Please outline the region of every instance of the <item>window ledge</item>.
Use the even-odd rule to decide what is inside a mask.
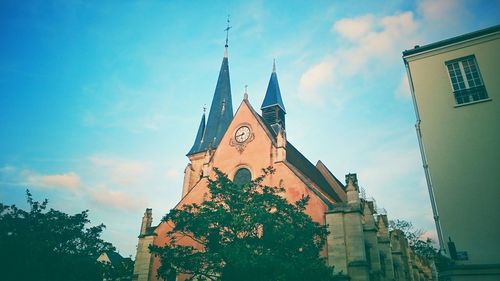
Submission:
[[[454,107],[456,108],[469,105],[485,102],[491,101],[493,99],[489,98],[487,98],[485,99],[480,100],[464,103],[455,105]]]

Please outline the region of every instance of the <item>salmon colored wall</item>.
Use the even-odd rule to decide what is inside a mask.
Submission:
[[[294,202],[300,199],[304,195],[310,195],[310,200],[305,212],[319,223],[324,224],[324,214],[327,209],[326,205],[315,193],[311,191],[301,179],[283,162],[275,162],[276,149],[269,135],[256,118],[252,110],[244,100],[235,115],[226,133],[222,139],[212,159],[212,167],[216,167],[227,174],[231,180],[239,168],[244,167],[250,170],[252,174],[252,178],[256,178],[262,174],[262,169],[272,165],[275,169],[275,173],[266,177],[263,184],[270,186],[279,186],[281,181],[286,191],[284,195],[289,202]],[[208,192],[208,180],[205,177],[193,186],[176,207],[177,208],[185,204],[196,203],[201,203]],[[235,147],[230,145],[231,138],[234,138],[234,133],[239,126],[243,123],[250,127],[254,135],[254,139],[248,143],[245,149],[240,153]],[[161,223],[155,231],[157,235],[153,244],[163,246],[168,242],[165,233],[171,230],[171,226],[166,223]],[[152,280],[156,280],[156,272],[160,264],[158,258],[154,258]],[[197,163],[194,173],[199,175],[200,171],[202,165]],[[186,240],[182,244],[195,246],[195,243],[191,240]],[[326,250],[321,253],[326,255]],[[213,171],[210,177],[214,177]],[[178,280],[185,280],[182,277]]]

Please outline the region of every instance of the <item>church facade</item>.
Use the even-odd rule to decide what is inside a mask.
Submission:
[[[234,180],[253,178],[260,176],[263,168],[272,166],[276,171],[264,179],[263,185],[285,187],[285,197],[291,202],[295,202],[304,195],[311,197],[306,211],[314,220],[328,226],[329,233],[326,247],[322,254],[326,257],[329,265],[334,266],[335,272],[343,274],[347,280],[367,281],[372,280],[433,280],[433,275],[430,267],[413,254],[403,234],[399,231],[389,232],[387,215],[377,213],[373,202],[360,197],[356,173],[345,175],[345,182],[341,182],[320,160],[314,165],[292,145],[287,138],[285,118],[286,112],[279,85],[275,65],[272,71],[265,97],[258,113],[249,102],[246,94],[233,115],[227,46],[226,44],[222,63],[208,118],[203,114],[193,145],[187,154],[189,161],[185,169],[184,182],[182,188],[182,198],[175,208],[190,203],[201,202],[208,190],[208,179],[214,177],[214,168],[218,168]],[[152,223],[152,209],[146,209],[141,226],[135,263],[133,280],[142,281],[159,280],[155,273],[160,265],[159,258],[149,253],[148,246],[152,244],[162,246],[168,242],[165,234],[172,228],[169,224],[162,222],[154,227]],[[187,276],[177,276],[176,280],[184,280]]]

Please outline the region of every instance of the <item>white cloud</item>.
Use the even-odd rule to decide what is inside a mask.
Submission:
[[[135,195],[132,195],[122,191],[110,190],[104,186],[100,185],[94,190],[89,190],[88,193],[92,201],[100,206],[108,208],[116,209],[120,209],[133,210],[142,208],[145,204],[145,200],[143,198],[139,198]]]
[[[300,79],[299,86],[299,96],[304,100],[313,103],[317,103],[322,101],[322,97],[319,93],[326,87],[333,84],[334,74],[333,76],[336,61],[332,58],[328,58],[321,62],[312,66],[304,73]]]
[[[141,124],[138,126],[149,130],[158,131],[162,128],[160,127],[165,123],[166,117],[162,114],[157,113],[149,115],[143,117],[140,121]]]
[[[463,1],[443,0],[438,1],[432,0],[422,0],[417,3],[418,8],[416,13],[409,11],[397,12],[391,15],[376,16],[372,14],[368,14],[340,19],[334,22],[331,28],[334,35],[346,40],[338,47],[334,49],[318,62],[311,64],[302,74],[299,85],[299,96],[303,101],[315,103],[321,102],[323,98],[330,93],[334,83],[335,90],[345,88],[343,84],[347,85],[353,81],[349,78],[356,78],[358,82],[365,75],[372,76],[377,74],[377,69],[382,70],[385,65],[396,65],[401,56],[401,51],[415,45],[428,43],[422,37],[428,37],[436,34],[449,36],[446,31],[463,23],[459,20],[468,15]],[[396,97],[407,97],[404,82],[401,82],[396,90]]]
[[[4,166],[0,168],[0,173],[5,174],[10,174],[14,173],[17,169],[16,167],[9,165],[4,165]]]
[[[361,75],[371,75],[383,65],[396,62],[400,57],[400,53],[407,45],[416,40],[419,23],[415,20],[413,12],[404,12],[382,17],[376,17],[370,14],[358,17],[340,19],[334,23],[331,30],[349,41],[349,44],[336,49],[319,62],[312,65],[304,71],[300,79],[299,88],[299,97],[303,100],[309,102],[321,101],[323,97],[344,88],[342,84],[355,77],[359,83]]]
[[[166,177],[169,179],[177,179],[181,176],[181,172],[177,169],[173,168],[171,168],[166,171]]]
[[[371,32],[373,27],[374,21],[374,16],[369,14],[370,15],[365,15],[360,17],[352,18],[347,18],[336,21],[331,30],[336,32],[340,34],[341,36],[346,38],[352,41],[356,41],[362,38],[366,35]]]
[[[418,4],[418,9],[422,16],[425,21],[436,22],[446,22],[445,26],[450,26],[448,25],[453,24],[461,19],[460,15],[462,15],[465,13],[464,8],[463,1],[459,0],[421,0]],[[438,28],[440,26],[435,26]]]
[[[406,99],[411,98],[411,91],[409,85],[408,77],[407,75],[403,75],[401,78],[400,82],[395,92],[395,96],[398,98]]]
[[[397,181],[404,178],[420,168],[418,164],[420,161],[420,156],[418,148],[411,149],[405,148],[401,148],[401,143],[392,143],[392,144],[385,146],[380,150],[366,155],[366,161],[370,162],[365,168],[360,171],[364,180],[363,181],[369,182],[368,188],[373,189],[383,190],[387,183],[387,179],[391,179],[391,181]]]
[[[424,231],[420,237],[418,237],[422,240],[427,240],[425,239],[430,238],[433,242],[437,243],[438,242],[437,233],[436,231]]]
[[[23,170],[20,174],[23,179],[27,185],[35,187],[54,188],[60,188],[67,189],[72,191],[76,191],[81,187],[81,183],[80,176],[74,172],[70,172],[62,174],[42,175],[36,172],[28,170]]]
[[[50,185],[61,187],[63,187],[71,189],[76,189],[80,187],[81,185],[80,176],[73,172],[69,172],[71,173],[62,174],[50,175],[42,176],[40,179],[41,183],[47,186],[52,186]]]
[[[120,184],[131,185],[136,184],[142,182],[149,171],[149,165],[145,162],[130,160],[107,156],[101,155],[95,155],[88,157],[91,164],[98,168],[99,168],[99,172],[103,172],[107,174],[112,182]]]
[[[393,62],[399,59],[401,50],[410,42],[415,40],[418,24],[414,19],[413,12],[405,12],[379,18],[372,18],[371,30],[364,32],[364,36],[356,37],[352,46],[338,50],[338,56],[343,62],[340,64],[347,67],[347,76],[353,76],[359,74],[359,72],[367,70],[374,71],[368,65],[374,62],[381,62],[385,64],[389,62]],[[355,29],[359,20],[353,20],[349,23],[354,27],[350,27],[345,23],[343,32],[349,29]],[[345,19],[340,21],[347,21]]]

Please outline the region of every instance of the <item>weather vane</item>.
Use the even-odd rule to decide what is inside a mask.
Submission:
[[[225,28],[226,34],[226,42],[225,47],[228,47],[228,35],[229,29],[233,28],[229,25],[230,23],[229,15],[228,14],[227,21],[227,27]]]

